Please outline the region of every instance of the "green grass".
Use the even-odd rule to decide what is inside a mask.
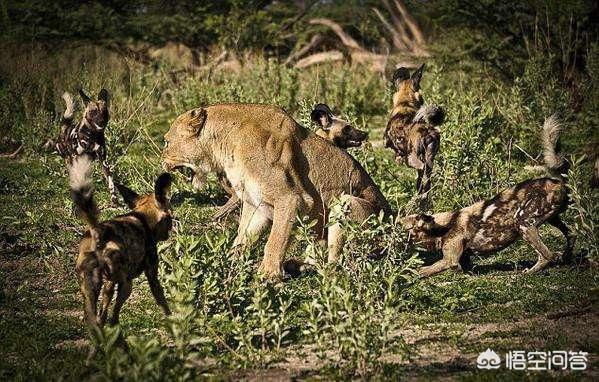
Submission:
[[[103,85],[113,93],[108,134],[109,156],[118,180],[141,192],[150,191],[159,167],[162,138],[172,120],[186,109],[208,103],[230,101],[266,102],[281,105],[308,128],[310,109],[316,102],[329,102],[360,128],[368,130],[373,144],[353,151],[400,213],[413,211],[415,173],[395,164],[391,153],[380,146],[391,98],[387,83],[365,68],[336,65],[301,72],[258,59],[238,74],[224,73],[169,74],[169,67],[136,65],[126,68],[111,54],[59,74],[63,57],[42,55],[46,61],[41,67],[16,66],[24,58],[17,53],[3,61],[4,85],[2,97],[13,101],[2,109],[11,124],[10,137],[25,144],[25,154],[15,160],[0,159],[0,334],[0,379],[188,379],[216,376],[234,378],[289,377],[339,379],[361,377],[422,378],[450,376],[467,380],[574,378],[578,375],[475,371],[475,356],[488,347],[503,352],[510,350],[583,350],[597,354],[597,273],[585,260],[597,246],[590,238],[577,242],[574,264],[553,267],[538,275],[521,274],[537,257],[527,245],[519,243],[495,255],[476,259],[472,274],[448,273],[418,281],[412,272],[421,261],[431,262],[436,257],[404,249],[402,230],[387,222],[375,222],[368,230],[349,226],[352,237],[340,266],[327,266],[321,261],[324,255],[300,223],[288,257],[302,258],[309,253],[318,260],[300,276],[276,285],[266,285],[255,276],[265,242],[242,254],[228,253],[237,228],[234,220],[213,224],[209,216],[227,197],[215,181],[198,194],[180,176],[176,176],[172,198],[179,229],[170,240],[160,246],[160,276],[175,314],[164,320],[143,277],[135,282],[133,294],[123,309],[120,331],[130,339],[127,353],[104,342],[105,351],[90,368],[84,366],[88,336],[82,318],[82,304],[73,268],[82,225],[73,213],[62,159],[40,148],[47,138],[56,136],[61,92],[81,84],[94,92]],[[539,154],[538,130],[543,117],[555,108],[563,111],[564,93],[539,92],[534,99],[541,107],[529,110],[531,79],[525,76],[512,84],[482,80],[489,75],[482,67],[466,76],[460,69],[432,59],[425,74],[423,94],[428,101],[442,103],[448,114],[435,170],[433,198],[435,210],[459,208],[530,176],[522,168]],[[582,178],[575,180],[584,202],[564,215],[579,236],[589,238],[581,221],[596,218],[589,206],[598,198],[587,188],[589,167],[585,162],[576,168]],[[564,151],[576,154],[581,148],[579,136],[588,137],[594,111],[583,111],[577,122],[568,124],[564,136]],[[104,219],[126,211],[122,208],[112,208],[99,171],[95,171],[96,193]],[[377,239],[393,247],[388,257],[378,262],[363,257]],[[559,250],[563,242],[554,230],[547,228],[541,232],[550,248]],[[591,371],[599,366],[593,357]]]

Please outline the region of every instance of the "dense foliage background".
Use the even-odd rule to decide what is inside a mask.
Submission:
[[[329,378],[386,377],[488,377],[475,372],[474,361],[481,350],[583,350],[597,355],[599,319],[597,315],[599,240],[598,192],[588,186],[599,142],[599,48],[598,5],[593,1],[416,1],[404,2],[426,35],[426,55],[413,55],[396,49],[373,7],[392,19],[383,1],[84,1],[2,1],[0,12],[0,154],[18,153],[0,158],[0,379],[108,379],[137,380],[188,379],[216,376],[251,379],[325,376]],[[137,280],[117,330],[106,330],[100,357],[88,368],[83,365],[88,343],[74,269],[77,242],[84,228],[72,211],[63,162],[46,144],[58,134],[58,122],[64,108],[60,94],[82,87],[95,94],[103,86],[112,93],[111,121],[107,132],[110,162],[119,180],[140,191],[150,190],[160,170],[159,155],[167,128],[178,114],[195,106],[218,102],[263,102],[281,105],[308,129],[310,111],[315,103],[326,102],[361,129],[369,130],[371,143],[351,152],[365,167],[400,214],[414,211],[415,173],[395,163],[391,153],[382,147],[382,134],[392,104],[389,75],[397,63],[427,62],[422,91],[426,101],[441,104],[447,112],[430,195],[435,211],[460,208],[537,174],[526,168],[542,163],[539,134],[544,117],[557,112],[564,124],[562,149],[573,165],[568,179],[573,204],[564,217],[577,238],[574,264],[554,266],[540,275],[521,275],[537,258],[530,247],[521,242],[495,255],[476,259],[472,274],[445,274],[426,280],[416,280],[413,269],[433,258],[405,246],[404,232],[393,223],[373,220],[367,229],[346,223],[350,237],[340,266],[326,266],[322,252],[308,233],[309,222],[299,221],[289,258],[312,257],[317,265],[280,285],[266,285],[254,276],[264,242],[238,256],[228,252],[237,228],[234,216],[222,223],[211,222],[210,215],[227,197],[216,181],[198,194],[179,176],[172,191],[179,231],[160,247],[161,277],[175,314],[167,320],[160,316],[144,279]],[[284,64],[288,56],[308,43],[317,32],[325,37],[317,51],[342,49],[345,60],[302,68]],[[350,51],[329,28],[309,21],[323,16],[336,22],[367,51],[387,57],[382,72],[352,60]],[[109,205],[105,183],[95,182],[104,219],[126,211]],[[389,256],[380,262],[364,258],[375,242],[389,246]],[[550,249],[560,251],[563,238],[547,226],[541,232]],[[564,374],[520,374],[499,370],[495,378],[548,378]],[[128,339],[128,352],[113,346],[120,330]],[[212,65],[225,50],[234,66]],[[591,358],[592,371],[599,365]]]

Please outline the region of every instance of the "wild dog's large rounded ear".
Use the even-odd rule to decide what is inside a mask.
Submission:
[[[414,90],[419,90],[420,88],[420,83],[425,65],[424,63],[410,76],[413,86]]]
[[[332,124],[333,120],[333,115],[328,105],[320,103],[316,105],[311,113],[311,117],[312,121],[323,128],[327,128]]]
[[[168,194],[169,194],[172,182],[172,178],[171,174],[167,173],[162,173],[157,179],[155,183],[155,197],[157,202],[159,203],[160,207],[166,206],[169,198]]]
[[[418,217],[418,221],[417,225],[419,228],[430,229],[432,225],[436,224],[435,223],[434,217],[430,215],[426,214],[419,214]]]
[[[91,99],[83,90],[84,89],[78,89],[78,92],[85,106],[87,106]]]
[[[122,196],[125,202],[130,209],[134,209],[139,195],[128,187],[118,183],[115,183],[115,186],[119,192]]]
[[[401,68],[396,69],[394,73],[393,74],[392,80],[395,87],[398,88],[400,83],[410,78],[409,70],[408,69],[404,67],[399,67]]]
[[[187,124],[187,129],[193,133],[197,135],[201,132],[207,117],[207,113],[205,109],[201,108],[193,109],[189,112],[189,118]]]
[[[105,89],[103,87],[98,94],[98,99],[104,101],[107,106],[109,105],[110,96],[109,92]]]

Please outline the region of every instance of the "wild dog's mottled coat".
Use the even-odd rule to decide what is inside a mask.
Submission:
[[[167,240],[172,224],[172,217],[169,200],[166,195],[170,187],[171,179],[169,174],[163,174],[156,181],[154,193],[140,197],[126,186],[116,185],[133,212],[102,222],[98,221],[99,212],[93,198],[93,186],[90,178],[91,160],[88,156],[79,156],[73,159],[69,168],[70,186],[73,199],[87,228],[79,246],[79,253],[76,263],[76,271],[85,303],[85,319],[93,334],[105,323],[115,288],[119,289],[110,322],[114,324],[118,322],[121,307],[131,293],[132,281],[143,272],[147,276],[151,291],[158,304],[166,315],[171,314],[158,278],[158,264],[157,241]],[[102,297],[102,305],[98,314],[96,305],[101,291]]]
[[[73,160],[80,156],[87,156],[93,160],[97,159],[100,161],[105,179],[107,183],[113,202],[116,202],[117,198],[110,168],[107,163],[107,153],[105,135],[105,130],[108,124],[110,118],[109,111],[109,93],[105,88],[99,92],[97,101],[93,101],[82,90],[78,90],[85,107],[81,121],[77,124],[74,123],[74,116],[75,104],[70,93],[65,92],[62,97],[66,104],[66,108],[61,121],[61,131],[56,143],[56,148],[58,152],[65,160],[68,165],[72,164]]]
[[[563,178],[558,175],[566,170],[566,163],[555,151],[559,129],[557,121],[551,116],[546,121],[543,127],[544,155],[547,167],[557,173],[559,178],[543,178],[524,181],[513,187],[503,191],[492,199],[479,202],[458,211],[439,213],[431,216],[423,214],[411,215],[403,219],[403,224],[417,244],[430,251],[443,251],[443,259],[432,265],[421,268],[420,275],[427,276],[452,268],[460,268],[466,263],[470,254],[485,254],[505,248],[522,236],[539,254],[537,262],[528,272],[535,272],[544,268],[554,257],[541,240],[538,231],[540,225],[548,223],[556,227],[564,234],[566,241],[563,257],[567,258],[571,252],[573,244],[567,228],[558,216],[567,208],[568,200],[567,189]]]
[[[393,107],[390,118],[384,133],[385,145],[393,150],[399,163],[404,163],[418,171],[417,188],[419,194],[426,194],[430,189],[430,176],[432,172],[434,158],[439,148],[440,134],[438,127],[443,122],[444,114],[442,109],[436,105],[423,106],[423,99],[420,93],[420,82],[424,68],[424,64],[410,76],[409,71],[405,68],[398,68],[394,74],[393,80],[396,90],[393,96]]]

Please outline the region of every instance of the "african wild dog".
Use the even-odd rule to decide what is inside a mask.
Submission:
[[[418,193],[425,199],[430,187],[430,178],[433,166],[434,158],[439,148],[440,140],[440,132],[438,128],[444,121],[444,112],[439,106],[433,105],[423,106],[423,99],[420,93],[420,83],[424,67],[423,63],[411,76],[408,69],[402,67],[396,70],[393,76],[393,81],[395,88],[391,116],[384,133],[386,147],[390,148],[395,152],[396,160],[401,164],[406,164],[418,171],[417,185]]]
[[[354,127],[346,121],[334,115],[328,105],[324,104],[317,104],[311,113],[311,119],[319,128],[315,133],[320,136],[329,141],[339,148],[346,149],[352,147],[359,147],[368,137],[368,133]]]
[[[117,184],[117,188],[132,211],[103,222],[98,222],[99,212],[93,197],[93,184],[90,177],[91,167],[91,157],[83,155],[74,158],[68,168],[71,193],[80,215],[87,225],[87,229],[79,245],[79,253],[76,263],[76,272],[85,304],[84,316],[93,336],[104,325],[116,286],[117,296],[110,321],[111,326],[118,323],[121,307],[130,295],[132,288],[132,280],[144,272],[147,278],[152,293],[165,315],[169,315],[170,311],[158,278],[158,263],[157,242],[167,240],[172,226],[172,216],[170,202],[167,196],[171,183],[171,176],[167,172],[157,178],[153,193],[141,197],[125,186]],[[102,303],[98,314],[97,305],[100,292],[102,296]],[[91,348],[89,359],[94,355],[95,349]]]
[[[79,93],[85,107],[81,121],[75,125],[74,118],[75,104],[71,95],[67,92],[63,93],[63,98],[66,104],[66,109],[61,120],[61,132],[57,140],[56,146],[57,152],[67,161],[67,166],[71,165],[74,159],[80,156],[88,156],[93,160],[98,159],[101,163],[103,174],[107,183],[112,202],[116,203],[118,200],[111,172],[106,160],[107,153],[105,137],[105,131],[110,117],[109,112],[109,94],[106,89],[102,89],[99,93],[96,101],[92,101],[80,88]]]
[[[443,257],[440,261],[420,269],[421,276],[428,276],[449,269],[461,269],[468,264],[470,254],[485,254],[506,248],[521,236],[539,253],[537,263],[526,272],[532,273],[543,269],[550,261],[554,260],[554,256],[541,240],[538,229],[543,223],[548,223],[560,230],[567,240],[561,259],[565,261],[569,259],[573,246],[568,229],[558,216],[567,208],[568,200],[566,184],[562,174],[567,171],[568,163],[556,153],[556,148],[560,126],[553,116],[545,120],[542,133],[544,149],[544,158],[546,166],[556,177],[547,177],[528,180],[520,183],[500,193],[490,200],[481,201],[457,211],[433,214],[435,215],[417,214],[405,217],[402,222],[415,243],[429,251],[442,251]]]
[[[346,121],[334,115],[328,105],[324,104],[317,104],[311,113],[311,119],[319,127],[315,134],[327,140],[336,146],[342,149],[346,149],[352,147],[359,147],[368,137],[368,133],[354,127]],[[219,220],[233,211],[238,207],[240,203],[232,188],[224,176],[219,176],[222,185],[230,196],[229,200],[217,210],[213,217],[214,220]]]

